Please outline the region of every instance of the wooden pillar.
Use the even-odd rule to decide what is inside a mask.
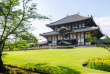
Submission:
[[[86,21],[84,23],[86,28],[87,23],[86,25]]]
[[[71,26],[70,24],[71,28],[72,31],[72,28],[73,24],[71,22]]]
[[[48,36],[46,36],[47,40],[47,45],[49,41],[48,39]]]
[[[81,33],[83,32],[78,33],[80,34],[80,39],[79,37],[80,41],[80,45],[82,45],[81,38]]]
[[[84,31],[84,45],[86,45],[86,42],[85,37],[86,33]]]
[[[78,45],[78,35],[77,37],[78,34],[76,32],[76,45]]]
[[[77,28],[79,28],[79,21],[77,24]]]
[[[69,34],[69,43],[70,41],[70,32]]]
[[[57,46],[58,44],[58,35],[56,35],[57,41]]]

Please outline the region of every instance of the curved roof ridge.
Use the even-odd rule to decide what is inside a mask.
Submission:
[[[86,15],[77,14],[83,17],[89,17],[90,18],[92,16],[84,16]]]
[[[67,15],[66,17],[65,17],[61,19],[56,21],[49,24],[46,24],[46,26],[47,26],[54,23],[58,22],[68,17]]]
[[[47,26],[51,26],[64,24],[69,23],[80,21],[85,20],[91,18],[90,16],[85,16],[77,14],[73,15],[67,16],[59,20],[52,23],[45,25]]]

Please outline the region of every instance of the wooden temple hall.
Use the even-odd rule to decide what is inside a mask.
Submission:
[[[46,43],[50,46],[56,46],[71,45],[78,45],[76,46],[81,45],[81,46],[84,45],[91,45],[95,44],[87,41],[88,37],[88,32],[92,34],[90,35],[97,37],[97,39],[100,39],[103,35],[100,30],[96,23],[94,21],[92,16],[85,16],[78,14],[74,14],[76,15],[67,16],[59,20],[52,23],[46,25],[46,26],[51,28],[53,31],[41,34],[40,35],[46,38],[48,42]]]

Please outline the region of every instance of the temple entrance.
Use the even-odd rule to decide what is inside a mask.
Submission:
[[[71,45],[71,43],[67,41],[63,41],[59,42],[59,45],[63,46],[67,46]]]

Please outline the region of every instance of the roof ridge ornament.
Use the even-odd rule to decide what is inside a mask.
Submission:
[[[70,16],[68,14],[65,16]]]
[[[91,17],[93,18],[92,14]]]
[[[77,14],[80,14],[80,12],[77,12]]]

